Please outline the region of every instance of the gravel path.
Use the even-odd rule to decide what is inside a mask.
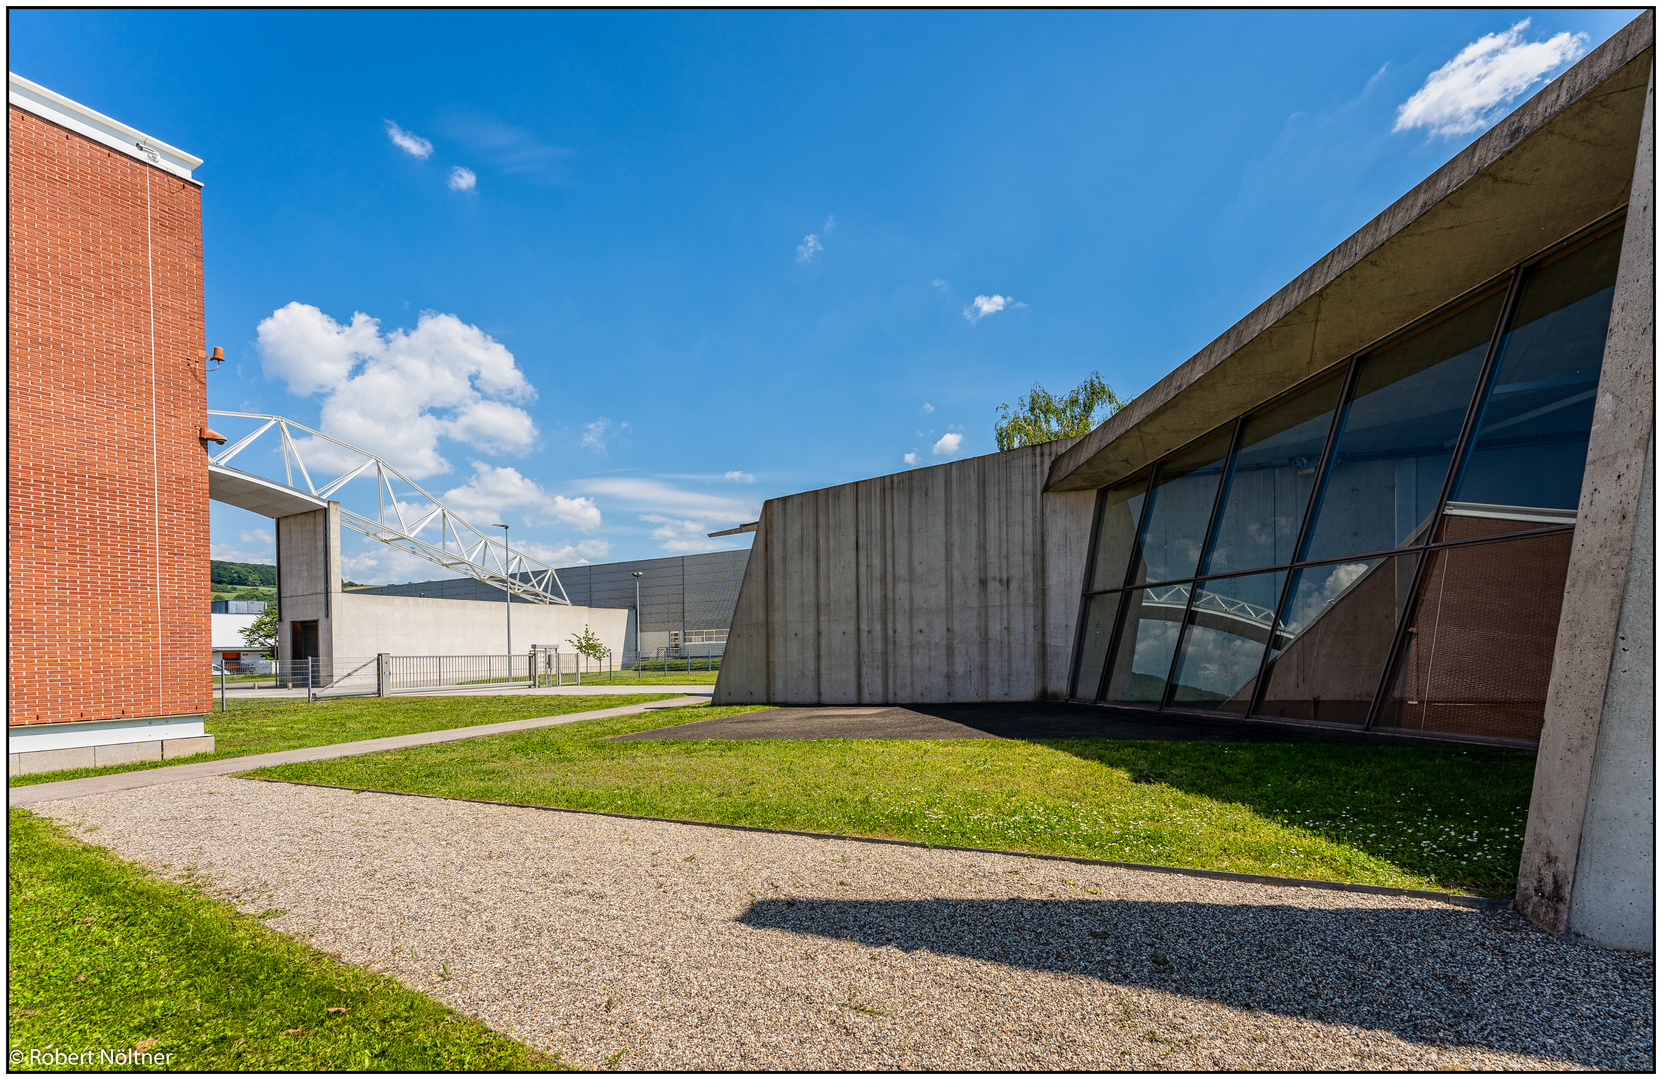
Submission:
[[[1653,957],[1570,945],[1528,928],[1511,913],[1486,914],[1423,900],[1207,880],[1024,858],[797,837],[216,777],[40,804],[35,810],[94,830],[84,836],[128,858],[176,875],[191,868],[246,911],[287,910],[269,924],[418,988],[502,1031],[586,1066],[631,1069],[1547,1069],[1653,1069]]]

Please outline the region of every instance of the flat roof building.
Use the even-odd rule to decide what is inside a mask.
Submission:
[[[1213,342],[1088,435],[772,500],[765,504],[715,696],[716,703],[882,703],[1064,699],[1188,716],[1215,715],[1540,748],[1518,907],[1542,926],[1625,947],[1650,949],[1652,912],[1654,270],[1653,15],[1645,12]]]

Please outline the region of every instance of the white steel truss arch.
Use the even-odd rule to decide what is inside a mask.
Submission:
[[[275,429],[276,434],[265,442],[275,442],[283,457],[283,485],[319,500],[337,499],[345,485],[373,471],[376,487],[375,517],[341,506],[341,524],[359,533],[432,562],[452,572],[493,585],[527,601],[548,604],[571,604],[554,568],[510,547],[505,540],[482,532],[379,456],[281,416],[209,409],[209,415],[256,421],[257,428],[209,456],[210,469],[261,479],[268,484],[278,481],[234,469],[228,464]],[[346,452],[344,456],[355,462],[320,486],[303,458],[301,443],[292,433],[297,432]],[[313,466],[322,464],[314,454]]]

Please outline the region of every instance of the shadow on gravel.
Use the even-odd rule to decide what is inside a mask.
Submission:
[[[755,902],[739,922],[748,926],[947,955],[1167,991],[1241,1008],[1384,1031],[1419,1043],[1481,1047],[1613,1070],[1649,1070],[1654,1066],[1653,957],[1568,944],[1534,929],[1509,912],[1488,915],[1453,909],[1336,909],[1117,900],[978,900],[862,901],[769,898]]]

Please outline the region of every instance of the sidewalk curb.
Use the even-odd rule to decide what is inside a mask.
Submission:
[[[13,807],[231,774],[264,767],[334,759],[538,729],[594,719],[632,715],[655,710],[708,704],[708,698],[697,696],[671,697],[653,702],[515,720],[306,747],[197,762],[185,761],[178,765],[8,787],[8,805]]]

